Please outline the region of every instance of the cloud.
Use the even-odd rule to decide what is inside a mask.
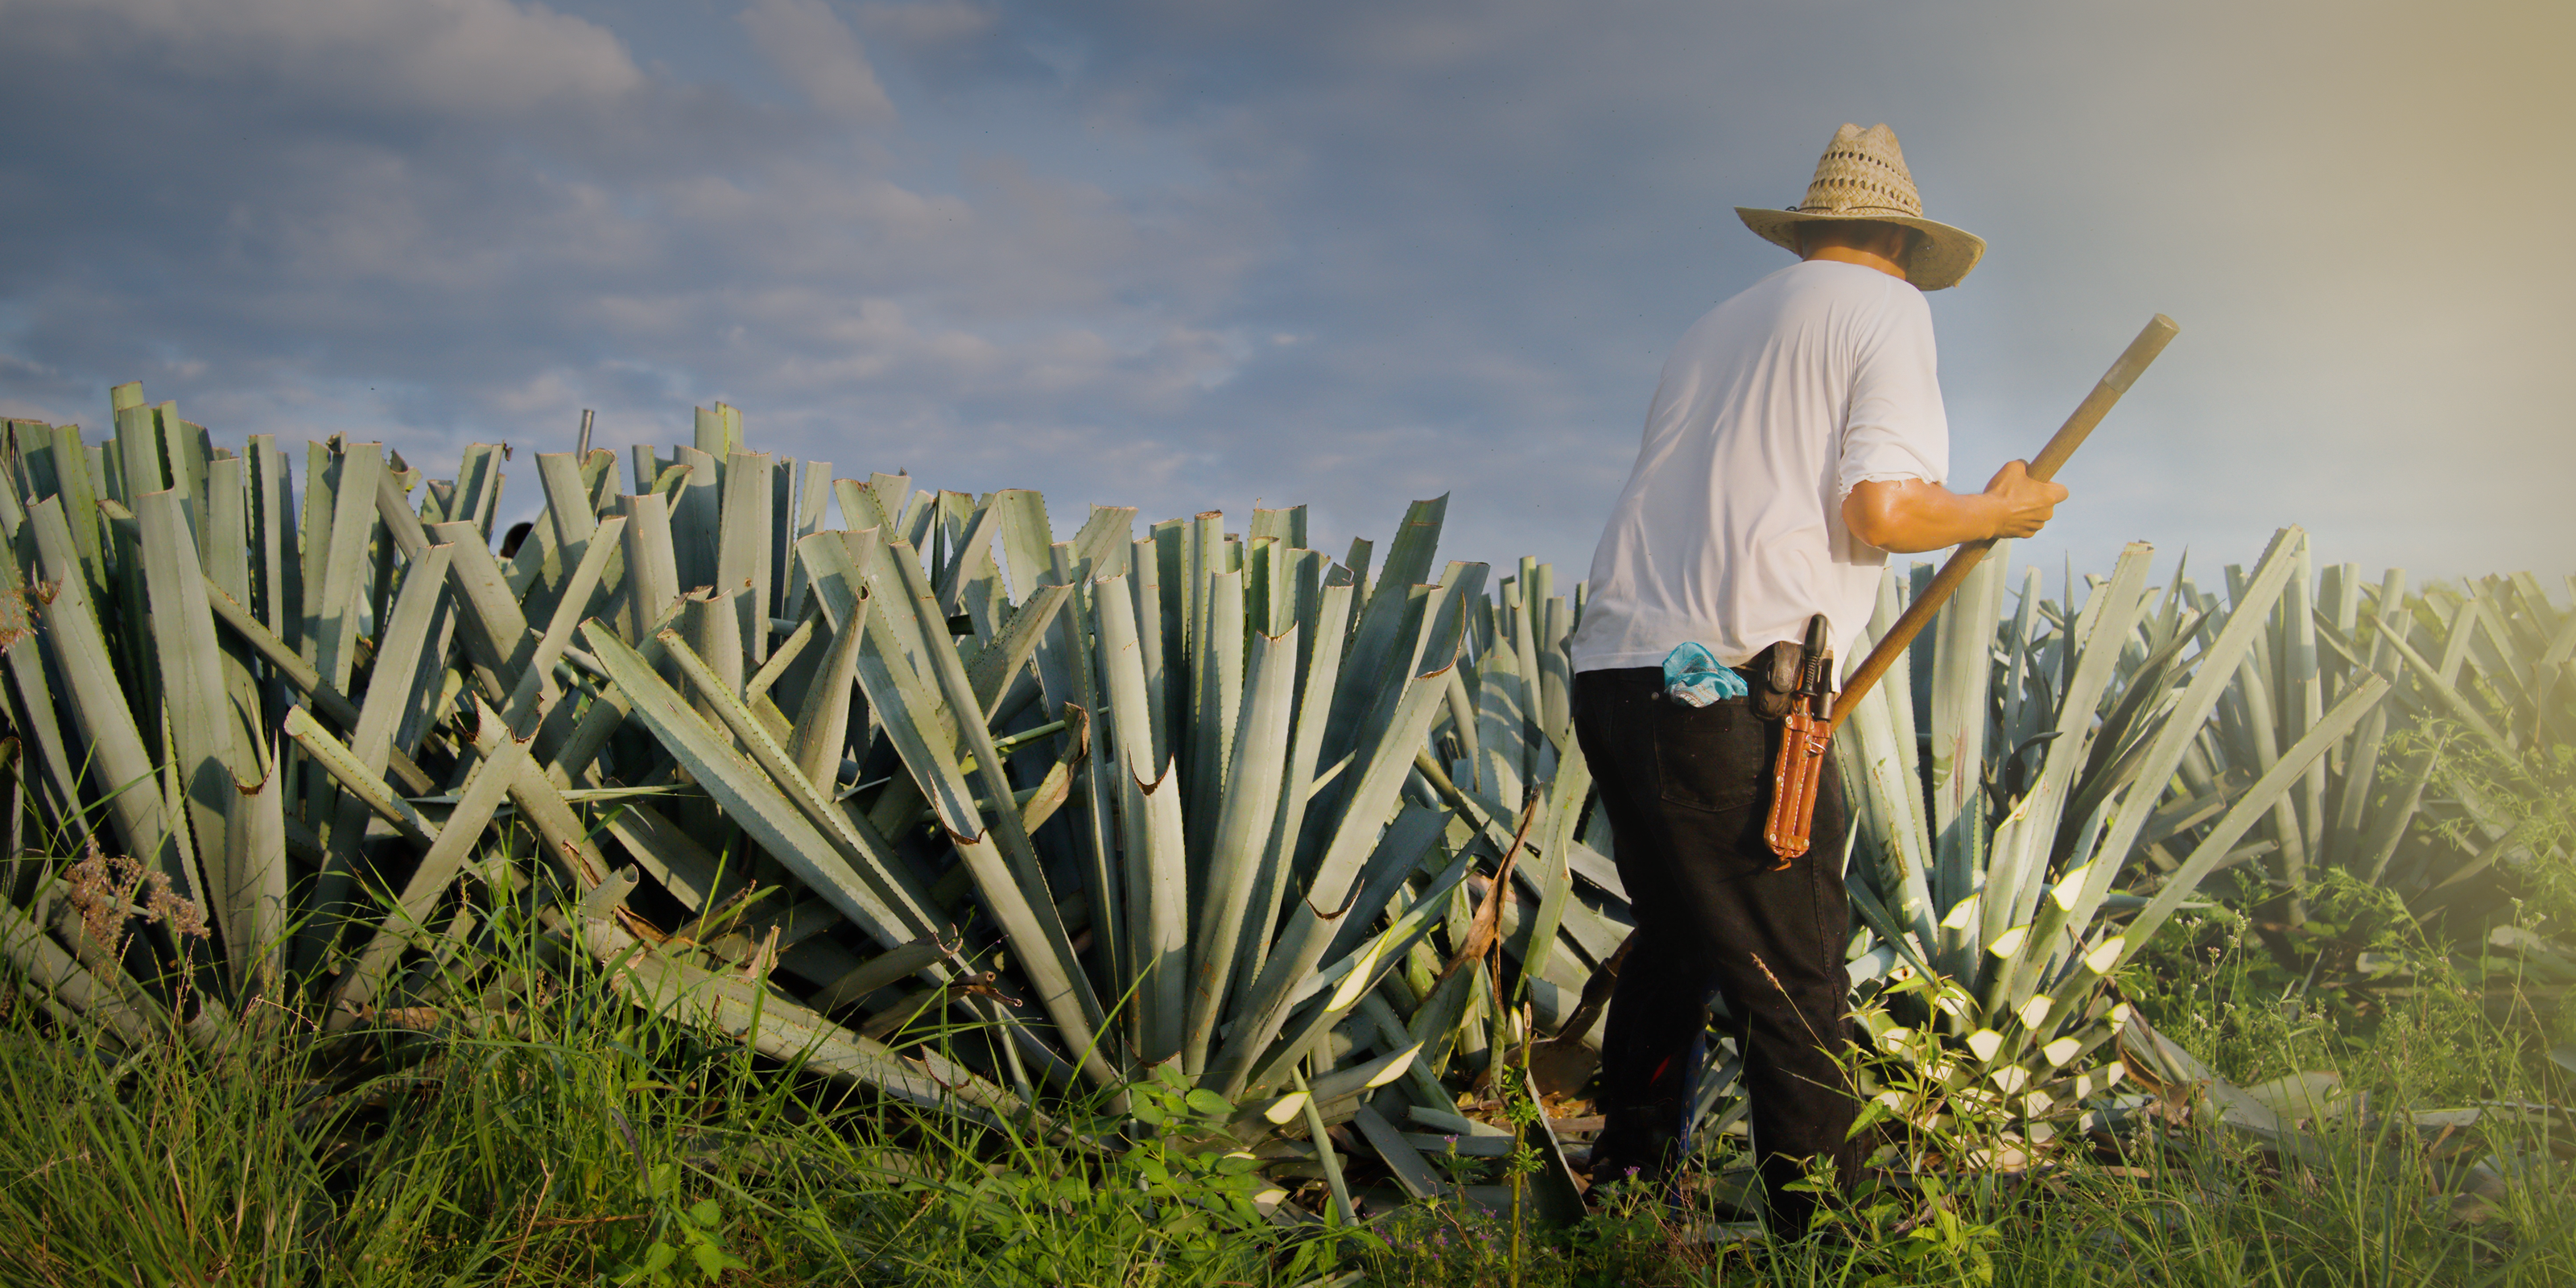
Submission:
[[[896,114],[856,36],[824,0],[755,0],[737,15],[756,48],[790,80],[817,111],[849,124],[866,126],[890,123]]]
[[[92,421],[106,382],[139,377],[227,435],[258,431],[380,433],[432,467],[469,440],[552,436],[583,406],[599,407],[612,434],[667,439],[691,403],[727,398],[752,408],[765,444],[934,469],[943,454],[1008,470],[1020,436],[1075,453],[1063,427],[1171,415],[1226,375],[1237,341],[1197,320],[1241,262],[1209,226],[1257,227],[1251,212],[1220,222],[1185,185],[1109,191],[994,150],[927,177],[884,148],[851,149],[840,128],[884,97],[850,31],[820,5],[769,4],[744,11],[740,37],[783,63],[809,101],[782,107],[661,67],[642,72],[621,41],[585,18],[503,5],[458,9],[458,28],[539,42],[538,54],[609,50],[629,76],[598,78],[589,95],[497,91],[525,51],[503,48],[459,90],[427,72],[405,93],[353,104],[342,65],[397,67],[419,32],[379,14],[275,50],[266,35],[297,12],[257,8],[207,37],[188,13],[146,5],[90,10],[13,8],[65,59],[0,88],[0,111],[50,114],[51,129],[0,145],[0,209],[13,231],[0,257],[0,402],[9,413]],[[110,88],[94,75],[116,48],[136,75]]]
[[[79,62],[100,71],[158,65],[203,82],[240,84],[265,77],[346,107],[498,118],[562,104],[611,101],[638,90],[644,78],[615,33],[581,18],[507,0],[7,0],[0,0],[0,23],[8,26],[17,56]]]
[[[1450,552],[1504,561],[1527,551],[1579,569],[1625,472],[1664,351],[1699,312],[1787,259],[1737,227],[1729,207],[1793,200],[1835,123],[1889,121],[1938,215],[1988,235],[1994,250],[1966,286],[1934,297],[1960,477],[2033,450],[2151,310],[2179,317],[2185,334],[2076,462],[2077,502],[2025,556],[2098,565],[2131,536],[2243,559],[2282,521],[2316,528],[2322,557],[2453,570],[2576,564],[2576,520],[2551,495],[2574,464],[2551,371],[2576,334],[2558,302],[2576,282],[2576,253],[2525,212],[2565,207],[2576,181],[2535,157],[2576,96],[2550,65],[2576,19],[2498,2],[2448,7],[2176,4],[2145,11],[2022,2],[1857,10],[1799,2],[1314,4],[755,1],[719,7],[496,0],[0,0],[18,62],[0,95],[0,411],[97,422],[106,384],[135,376],[223,434],[378,433],[427,464],[472,438],[563,442],[582,406],[600,409],[603,442],[682,435],[689,403],[735,402],[762,446],[974,490],[1015,484],[1167,514],[1308,500],[1326,541],[1384,534],[1406,499],[1453,491]]]
[[[927,0],[917,3],[863,3],[856,9],[860,23],[870,30],[918,47],[949,45],[983,38],[993,33],[999,25],[998,17],[988,8],[958,0]]]
[[[1098,118],[1175,131],[1245,185],[1288,236],[1291,270],[1253,275],[1238,314],[1319,339],[1251,366],[1209,399],[1206,420],[1288,422],[1373,467],[1331,477],[1339,495],[1392,478],[1446,477],[1461,491],[1451,510],[1481,549],[1543,548],[1579,564],[1625,468],[1662,352],[1698,312],[1786,259],[1737,228],[1728,207],[1792,200],[1837,122],[1893,122],[1936,213],[1988,234],[1995,250],[1967,286],[1935,297],[1961,476],[2034,449],[2151,311],[2180,317],[2185,334],[2076,463],[2078,498],[2051,533],[2090,563],[2133,536],[2244,558],[2281,522],[2315,527],[2322,558],[2458,569],[2571,563],[2576,521],[2548,495],[2576,460],[2549,370],[2576,336],[2558,301],[2576,281],[2576,246],[2511,232],[2516,217],[2476,194],[2564,206],[2576,179],[2536,158],[2531,141],[2576,106],[2576,91],[2547,65],[2575,34],[2567,12],[2499,2],[2454,7],[2178,4],[2141,12],[2026,4],[1881,9],[1856,24],[1796,3],[1711,6],[1122,5],[1087,9],[1080,84]],[[2502,459],[2537,467],[2499,479]],[[1400,459],[1417,442],[1437,462]]]

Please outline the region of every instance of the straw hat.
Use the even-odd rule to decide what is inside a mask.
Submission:
[[[1823,154],[1801,204],[1783,210],[1737,207],[1736,212],[1750,230],[1772,242],[1798,253],[1797,224],[1819,220],[1865,220],[1900,225],[1917,230],[1924,237],[1907,262],[1908,281],[1926,292],[1955,285],[1977,264],[1984,250],[1983,240],[1958,228],[1922,217],[1922,203],[1893,132],[1883,123],[1865,130],[1846,122]]]

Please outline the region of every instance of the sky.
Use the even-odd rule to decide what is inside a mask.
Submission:
[[[134,379],[230,444],[252,433],[380,439],[441,476],[470,441],[520,449],[505,511],[537,504],[531,450],[569,450],[585,407],[603,444],[687,441],[693,405],[735,404],[754,447],[962,490],[1043,488],[1062,536],[1097,502],[1167,516],[1307,502],[1318,547],[1389,535],[1408,500],[1449,493],[1445,555],[1503,563],[1534,554],[1577,578],[1629,468],[1663,356],[1695,317],[1789,259],[1739,226],[1732,207],[1793,204],[1838,124],[1890,124],[1933,216],[1984,235],[1990,251],[1965,284],[1931,295],[1959,487],[2036,450],[2151,314],[2172,315],[2183,333],[2061,476],[2075,495],[2014,560],[2105,571],[2125,541],[2249,564],[2279,525],[2305,525],[2320,560],[2439,576],[2576,572],[2576,420],[2571,413],[2576,5],[2517,3],[1727,0],[1721,3],[838,0],[0,0],[0,414],[104,427],[111,383]]]

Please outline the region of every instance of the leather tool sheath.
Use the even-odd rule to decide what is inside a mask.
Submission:
[[[1779,860],[1774,870],[1784,870],[1808,851],[1818,789],[1825,767],[1833,729],[1830,713],[1833,670],[1828,620],[1820,614],[1811,617],[1802,649],[1801,668],[1792,701],[1785,716],[1765,826],[1764,839]]]

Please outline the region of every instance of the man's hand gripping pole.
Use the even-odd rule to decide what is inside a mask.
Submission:
[[[1765,824],[1765,838],[1784,869],[1808,849],[1818,786],[1833,733],[1898,659],[1994,543],[1992,539],[1961,544],[1924,591],[1872,649],[1827,711],[1824,698],[1832,682],[1830,660],[1819,634],[1823,617],[1812,619],[1808,634],[1808,671],[1797,702],[1786,721],[1774,776],[1774,788]],[[2147,324],[2027,468],[2031,479],[2049,481],[2136,379],[2178,332],[2178,325],[2160,313]]]

